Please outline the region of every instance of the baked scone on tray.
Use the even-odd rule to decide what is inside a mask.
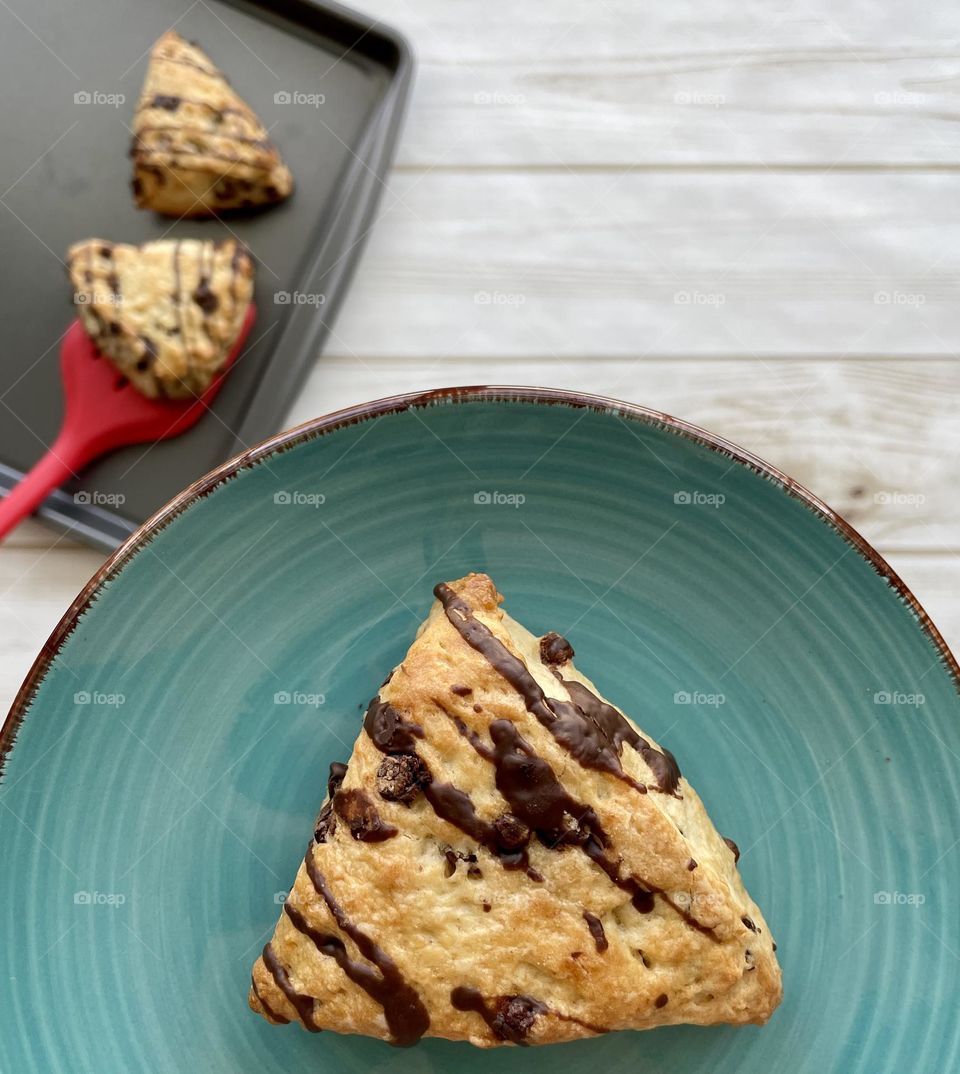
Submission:
[[[765,1023],[781,999],[781,977],[769,928],[740,881],[734,848],[718,834],[674,759],[603,698],[572,663],[573,650],[559,634],[535,637],[499,609],[500,597],[488,576],[474,573],[434,589],[437,599],[406,656],[370,703],[348,764],[332,766],[327,798],[274,934],[253,967],[249,1005],[269,1021],[378,1037],[404,1046],[430,1035],[485,1046],[563,1042],[619,1029],[644,1029],[667,1024]]]
[[[188,398],[201,394],[224,364],[240,334],[253,294],[254,263],[245,246],[234,240],[158,240],[138,246],[88,239],[69,248],[67,262],[79,319],[96,346],[139,391],[151,398]]]
[[[176,217],[213,215],[223,211],[272,204],[287,198],[293,189],[292,177],[258,117],[229,84],[224,75],[198,46],[170,30],[154,44],[134,121],[132,147],[134,196],[138,206]]]

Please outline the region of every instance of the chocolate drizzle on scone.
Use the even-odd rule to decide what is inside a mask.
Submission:
[[[263,948],[262,959],[277,986],[297,1012],[300,1019],[305,1028],[311,1032],[320,1032],[320,1028],[313,1021],[314,998],[298,991],[294,986],[286,969],[280,961],[271,943],[269,943]]]
[[[364,721],[364,730],[375,746],[389,756],[401,756],[410,758],[409,764],[416,766],[423,795],[438,817],[453,825],[495,855],[503,867],[510,869],[525,869],[531,872],[525,845],[515,846],[515,836],[509,835],[505,846],[495,823],[487,822],[479,816],[470,795],[452,784],[435,780],[426,763],[415,751],[415,740],[424,738],[422,728],[409,722],[390,705],[377,697],[369,704]],[[532,872],[531,879],[541,879],[538,874]]]
[[[574,1023],[594,1034],[605,1034],[608,1029],[555,1010],[538,1000],[525,994],[501,995],[490,1005],[478,989],[468,986],[457,986],[450,992],[450,1003],[458,1011],[476,1013],[481,1017],[497,1040],[525,1047],[530,1043],[527,1039],[536,1024],[539,1017],[548,1015],[562,1021]]]
[[[521,659],[516,656],[482,623],[474,616],[471,608],[446,583],[439,583],[433,592],[443,606],[448,619],[468,644],[486,658],[496,671],[520,693],[527,709],[579,763],[585,767],[609,773],[644,794],[648,788],[624,771],[621,761],[622,744],[626,742],[640,753],[655,774],[658,790],[676,796],[680,773],[674,757],[667,751],[658,751],[642,738],[618,711],[598,698],[582,684],[563,679],[554,668],[554,673],[570,695],[570,702],[548,698]],[[552,641],[547,647],[549,656],[564,653],[564,646]],[[558,661],[550,659],[551,668]]]
[[[484,758],[494,764],[496,786],[510,806],[512,814],[536,833],[539,843],[551,851],[576,846],[602,869],[613,883],[631,896],[632,905],[641,913],[650,913],[654,907],[654,893],[664,894],[665,901],[694,927],[702,928],[689,913],[647,880],[621,874],[620,862],[607,855],[611,842],[593,809],[572,797],[563,787],[550,767],[521,736],[513,723],[507,720],[496,720],[489,726],[493,747],[484,744],[481,737],[456,720],[458,728]]]
[[[380,946],[361,929],[353,923],[332,894],[323,875],[315,863],[311,843],[304,859],[307,872],[314,889],[323,900],[340,930],[354,942],[362,956],[374,965],[379,972],[379,978],[371,974],[361,976],[363,980],[354,979],[382,1008],[393,1038],[393,1043],[404,1047],[413,1044],[429,1029],[430,1021],[428,1013],[415,989],[410,985],[393,960]]]
[[[255,975],[251,974],[251,988],[257,1000],[270,1020],[279,1024],[289,1024],[290,1020],[273,1009],[259,990],[256,983]]]

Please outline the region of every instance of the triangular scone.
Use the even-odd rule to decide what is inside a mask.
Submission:
[[[92,239],[73,245],[68,252],[68,268],[79,318],[97,347],[142,393],[150,397],[187,398],[202,393],[223,365],[241,331],[253,292],[253,261],[245,246],[234,240],[161,240],[135,246]]]
[[[474,574],[435,589],[438,599],[408,653],[371,703],[348,765],[333,766],[327,801],[272,939],[253,967],[250,1006],[272,1022],[299,1021],[307,1028],[361,1033],[408,1045],[424,1034],[480,1045],[557,1043],[617,1029],[643,1029],[673,1023],[764,1023],[781,999],[781,977],[769,928],[739,879],[735,848],[718,835],[671,754],[641,733],[572,666],[570,644],[554,633],[538,639],[498,609],[499,595],[487,575]]]
[[[171,30],[164,34],[153,47],[134,122],[131,152],[134,166],[133,189],[137,205],[171,216],[209,216],[222,211],[274,203],[287,197],[293,189],[292,177],[259,119],[200,48],[188,42]]]

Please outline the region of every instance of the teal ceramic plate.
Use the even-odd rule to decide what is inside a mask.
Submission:
[[[272,440],[193,486],[136,534],[79,596],[38,660],[3,731],[7,753],[0,795],[0,1067],[4,1073],[387,1071],[583,1072],[960,1071],[960,964],[957,665],[909,592],[874,551],[823,504],[748,454],[671,418],[614,402],[530,389],[459,389],[378,403],[323,419]],[[559,630],[573,640],[580,668],[674,752],[722,832],[740,843],[742,873],[778,940],[785,985],[784,1003],[767,1027],[667,1028],[538,1049],[485,1052],[439,1040],[403,1052],[376,1041],[269,1026],[245,1006],[250,965],[274,925],[280,896],[296,872],[332,759],[346,759],[363,707],[408,645],[430,602],[432,585],[473,569],[491,572],[515,616],[536,631]]]

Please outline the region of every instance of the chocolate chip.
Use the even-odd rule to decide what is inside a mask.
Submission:
[[[469,696],[473,692],[471,687],[455,684],[450,687],[451,692],[458,696],[463,697]]]
[[[642,914],[646,914],[652,912],[654,908],[654,896],[652,892],[638,890],[632,897],[631,902],[635,909]]]
[[[526,996],[518,995],[516,996],[503,996],[497,1002],[495,1015],[491,1022],[491,1029],[499,1039],[515,1041],[528,1035],[538,1015],[543,1009],[542,1005]]]
[[[755,933],[759,933],[759,929],[750,917],[743,915],[741,919],[742,924],[751,931]]]
[[[202,278],[199,283],[192,296],[197,305],[203,310],[204,314],[209,315],[216,311],[219,305],[219,299],[210,288],[208,278]]]
[[[139,338],[144,350],[144,356],[152,363],[158,356],[158,350],[156,345],[150,337],[146,336],[140,336]]]
[[[698,866],[698,864],[694,858],[689,858],[687,865],[687,871],[694,871]]]
[[[561,665],[574,658],[574,650],[567,640],[555,632],[549,632],[540,639],[540,655],[543,663],[551,665]]]
[[[272,200],[276,200],[280,197],[279,190],[273,185],[269,184],[264,187],[264,193],[266,197]]]
[[[482,908],[484,913],[490,912],[492,908],[491,903],[484,901],[482,904]]]
[[[333,806],[332,801],[346,774],[347,766],[340,762],[332,762],[330,766],[327,784],[327,793],[328,799],[321,809],[315,821],[314,830],[314,838],[317,843],[324,843],[328,835],[334,833],[336,826],[336,819],[333,815]]]
[[[152,106],[172,112],[176,111],[180,107],[181,100],[178,96],[168,95],[156,95],[153,99]]]
[[[410,803],[421,789],[430,784],[432,778],[429,769],[420,757],[414,754],[399,754],[385,757],[381,762],[376,773],[377,789],[381,797],[388,801]]]
[[[102,246],[99,250],[100,255],[105,258],[110,259],[113,255],[113,251],[111,247],[106,246]]]
[[[347,773],[347,764],[335,761],[330,764],[328,774],[327,789],[328,797],[332,798],[341,785]]]
[[[583,911],[583,917],[594,940],[597,952],[602,954],[608,949],[609,945],[601,920],[595,915],[587,911]]]
[[[332,809],[332,802],[328,801],[323,806],[315,819],[314,830],[314,840],[318,843],[325,843],[328,836],[335,831],[336,821]]]
[[[458,861],[462,861],[468,864],[467,876],[473,879],[478,879],[483,876],[477,864],[477,855],[471,852],[455,851],[447,846],[444,850],[445,866],[445,877],[450,878],[455,873]]]
[[[655,1007],[659,1009],[667,1005],[668,1001],[668,996],[665,994],[660,994],[655,1001]]]
[[[739,861],[740,853],[738,846],[733,840],[726,837],[722,837],[725,843],[734,855],[735,864]]]
[[[483,710],[482,706],[478,703],[473,704],[473,710],[477,713],[481,713]]]
[[[110,321],[108,325],[108,330],[111,335],[119,335],[121,332],[121,326],[118,322],[114,321]]]
[[[510,851],[518,850],[527,845],[530,837],[530,828],[512,813],[506,812],[498,816],[493,823],[498,845],[504,849]]]
[[[348,824],[351,835],[355,840],[366,842],[381,842],[398,835],[398,829],[382,820],[373,802],[362,789],[353,788],[348,790],[341,789],[337,791],[333,799],[333,807],[338,816]]]
[[[134,195],[138,200],[142,195],[143,191],[142,182],[138,177],[131,180],[131,187]]]

